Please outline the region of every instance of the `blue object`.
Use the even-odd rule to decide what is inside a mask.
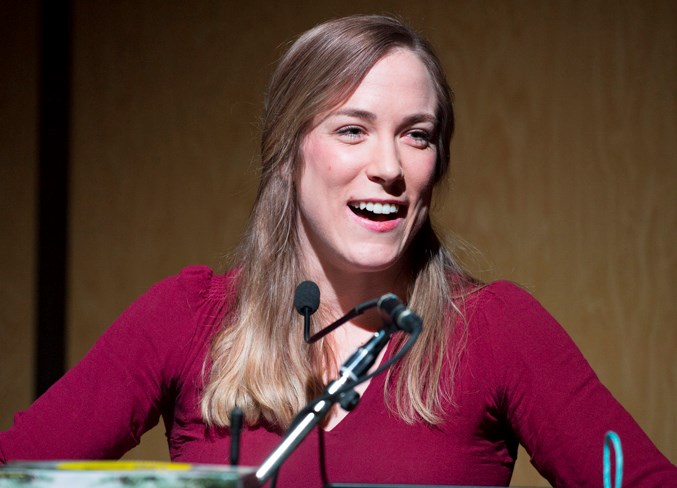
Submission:
[[[610,451],[612,447],[615,454],[615,479],[614,488],[621,488],[622,484],[623,468],[623,457],[621,441],[619,435],[612,431],[608,431],[605,435],[603,455],[603,478],[604,488],[612,488],[611,479],[611,472]]]

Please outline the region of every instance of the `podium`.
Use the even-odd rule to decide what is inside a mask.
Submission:
[[[19,462],[0,467],[0,488],[186,488],[253,488],[259,486],[256,477],[256,467],[236,467],[220,465],[174,463],[135,461],[52,461],[50,462]],[[332,483],[322,488],[474,488],[467,486],[436,486],[352,483]]]
[[[253,488],[258,486],[255,476],[256,468],[175,463],[108,461],[57,461],[53,462],[38,462],[12,463],[0,468],[0,488],[169,488]]]
[[[255,475],[256,467],[236,467],[217,465],[132,461],[53,461],[49,462],[16,462],[0,467],[0,488],[197,488],[255,488],[260,487]],[[406,484],[331,483],[323,487],[316,488],[477,488],[466,486],[441,486]]]

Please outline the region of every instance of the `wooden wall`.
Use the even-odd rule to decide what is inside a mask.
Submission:
[[[297,1],[283,7],[272,2],[205,1],[74,2],[74,31],[71,234],[69,278],[69,363],[74,364],[125,306],[155,281],[195,262],[221,267],[223,255],[238,241],[255,192],[258,119],[264,85],[283,43],[320,20],[348,13],[400,13],[421,29],[436,45],[456,94],[458,128],[453,146],[453,181],[439,193],[436,216],[440,231],[456,233],[481,253],[466,253],[471,267],[484,279],[509,278],[527,286],[564,325],[603,380],[673,463],[677,461],[677,316],[675,299],[677,209],[674,189],[677,173],[677,4],[670,1],[488,1],[431,0],[360,3]],[[0,167],[1,240],[0,312],[0,429],[9,426],[12,412],[30,403],[33,306],[35,134],[35,5],[9,11],[23,29],[6,20],[0,44],[3,71]],[[130,457],[166,459],[162,432],[157,428]],[[513,484],[543,484],[522,453]]]
[[[25,2],[0,2],[0,18],[3,25],[0,29],[0,418],[0,431],[10,427],[14,412],[29,405],[33,395],[33,353],[35,309],[36,226],[37,204],[36,185],[37,151],[38,29],[37,2],[29,0]]]

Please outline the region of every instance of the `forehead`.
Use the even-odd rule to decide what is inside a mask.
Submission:
[[[322,120],[338,112],[346,113],[346,109],[355,110],[386,112],[413,112],[419,114],[427,114],[433,117],[436,111],[437,99],[435,85],[426,66],[417,54],[407,49],[399,48],[388,53],[372,66],[362,80],[347,98],[319,116],[316,121]]]
[[[428,91],[434,93],[434,85],[428,69],[418,55],[408,49],[398,48],[383,56],[367,73],[361,83],[357,86],[356,91],[373,85],[379,88],[389,89],[402,88],[417,92]]]

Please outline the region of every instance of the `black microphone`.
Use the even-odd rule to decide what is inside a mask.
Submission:
[[[230,466],[237,466],[239,462],[239,456],[241,437],[241,433],[243,421],[243,412],[240,407],[235,406],[231,411],[230,416],[231,443],[230,458]]]
[[[384,371],[401,358],[412,347],[418,336],[422,327],[422,319],[409,309],[394,294],[390,293],[359,305],[341,319],[319,332],[315,337],[326,331],[334,328],[367,309],[378,306],[385,325],[375,333],[370,340],[351,355],[340,368],[340,377],[328,384],[322,396],[312,401],[296,415],[278,447],[267,457],[256,472],[255,477],[261,485],[277,472],[280,466],[298,446],[314,426],[318,424],[338,401],[345,410],[351,410],[359,400],[359,395],[355,392],[354,387]],[[379,354],[389,341],[394,329],[400,329],[411,334],[409,340],[385,364],[368,374],[369,369],[373,366]],[[305,307],[310,310],[311,306],[299,298],[307,292],[299,290],[302,284],[309,289],[316,285],[311,282],[303,282],[297,289],[295,303],[297,311],[305,314]],[[319,290],[316,296],[319,305]]]
[[[377,304],[383,319],[397,328],[411,334],[419,330],[422,326],[422,320],[419,316],[404,305],[396,295],[389,293],[379,297]]]
[[[389,327],[384,327],[375,333],[369,341],[358,349],[340,368],[340,377],[327,385],[323,396],[311,402],[295,416],[290,427],[284,435],[281,442],[277,447],[264,461],[256,472],[255,476],[261,485],[277,472],[280,466],[291,454],[308,434],[326,415],[335,403],[339,401],[346,410],[352,409],[359,400],[359,396],[353,389],[359,381],[360,377],[369,370],[374,363],[379,353],[388,342],[392,332]],[[349,388],[342,393],[342,388]],[[345,398],[345,403],[341,398]]]
[[[318,285],[312,281],[303,281],[296,287],[294,298],[294,306],[298,313],[304,316],[304,340],[308,343],[310,339],[310,316],[318,309],[320,301],[320,291]]]

